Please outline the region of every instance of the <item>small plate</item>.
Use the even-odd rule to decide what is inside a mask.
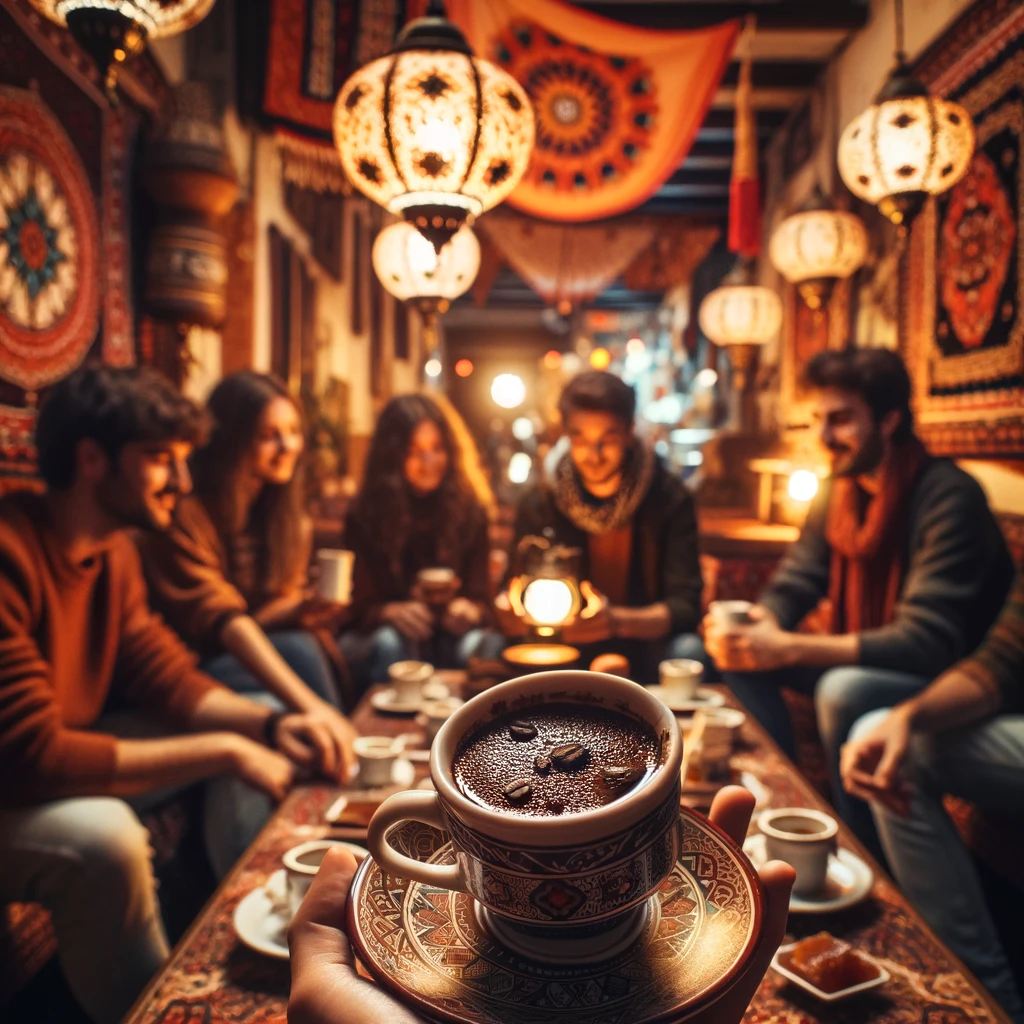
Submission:
[[[837,854],[830,856],[824,893],[816,897],[791,895],[790,912],[825,914],[845,909],[860,902],[870,894],[874,880],[873,872],[866,862],[851,850],[840,848]],[[743,849],[755,867],[760,867],[766,860],[765,836],[761,833],[747,837]]]
[[[372,695],[370,701],[373,708],[381,713],[412,716],[418,714],[422,709],[425,701],[441,699],[450,695],[450,688],[445,684],[437,680],[432,680],[423,686],[420,698],[413,701],[397,701],[395,689],[391,688],[384,689]]]
[[[236,908],[233,917],[235,932],[242,943],[256,951],[276,959],[288,960],[289,956],[287,943],[288,915],[276,909],[281,901],[270,894],[283,892],[285,873],[283,868],[273,873],[266,885],[256,888],[243,898]]]
[[[681,700],[667,696],[665,690],[659,685],[649,685],[644,688],[664,703],[675,713],[692,713],[698,710],[721,707],[725,704],[725,695],[717,691],[703,687],[698,688],[693,699]]]
[[[831,993],[824,992],[799,975],[782,965],[780,961],[781,955],[793,949],[796,943],[792,943],[778,948],[771,962],[771,967],[778,973],[822,1001],[833,1002],[873,989],[890,981],[890,973],[872,958],[862,953],[858,953],[875,966],[879,973],[878,977]]]
[[[359,868],[350,891],[347,929],[359,961],[380,984],[429,1020],[459,1024],[653,1024],[657,1021],[686,1019],[721,997],[740,976],[757,947],[763,924],[763,897],[756,874],[734,844],[703,817],[684,809],[680,815],[681,850],[674,869],[649,902],[644,931],[618,952],[564,964],[513,953],[490,934],[468,895],[386,874],[369,856]],[[447,834],[419,822],[406,821],[392,827],[387,838],[400,851],[433,864],[452,864],[455,858]],[[700,955],[710,947],[715,955]]]

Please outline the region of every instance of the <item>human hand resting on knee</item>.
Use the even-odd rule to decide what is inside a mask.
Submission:
[[[841,749],[840,772],[844,788],[850,794],[866,801],[877,800],[901,816],[909,813],[909,792],[900,774],[911,736],[911,716],[909,707],[901,706],[893,709],[870,730],[849,740]]]
[[[289,1024],[422,1024],[422,1020],[373,983],[357,975],[350,943],[341,926],[345,920],[349,889],[357,864],[351,853],[341,848],[329,851],[289,930],[292,982],[288,1013]],[[727,994],[692,1019],[690,1024],[739,1024],[784,935],[789,912],[789,898],[795,874],[791,866],[775,860],[763,866],[760,872],[766,898],[763,939],[747,970]],[[738,844],[743,842],[755,801],[746,789],[726,786],[714,799],[709,818]]]

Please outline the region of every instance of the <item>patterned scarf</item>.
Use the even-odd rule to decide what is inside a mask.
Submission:
[[[655,456],[650,448],[636,440],[626,454],[621,485],[614,495],[607,499],[598,499],[587,492],[572,462],[567,438],[563,438],[551,451],[545,461],[546,473],[556,507],[579,529],[589,534],[601,535],[621,529],[632,519],[650,487],[655,467]]]
[[[832,631],[854,633],[880,627],[892,621],[905,570],[904,559],[908,527],[907,505],[910,494],[930,458],[921,442],[915,437],[897,447],[883,476],[881,488],[863,511],[863,493],[853,478],[839,478],[832,483],[825,535],[832,551],[829,592],[832,608]]]

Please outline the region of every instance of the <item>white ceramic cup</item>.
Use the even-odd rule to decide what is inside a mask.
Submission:
[[[709,614],[724,625],[734,626],[751,624],[750,610],[754,607],[751,602],[743,600],[723,600],[712,602],[709,607]]]
[[[389,675],[395,696],[395,700],[399,703],[414,703],[421,699],[423,686],[434,675],[434,667],[430,664],[422,661],[404,660],[392,664],[389,668]]]
[[[337,549],[319,549],[316,556],[318,569],[317,594],[323,599],[343,604],[351,603],[352,576],[355,555],[352,551]]]
[[[400,751],[400,745],[393,737],[377,736],[359,736],[352,742],[358,761],[358,781],[360,785],[373,788],[389,785],[392,780],[394,765]]]
[[[460,699],[453,696],[432,701],[425,701],[422,708],[421,720],[424,730],[427,747],[431,745],[441,727],[454,712],[465,703]]]
[[[757,826],[765,836],[766,854],[768,859],[779,859],[788,863],[797,871],[793,892],[804,897],[822,892],[826,880],[829,858],[837,849],[838,822],[831,816],[815,809],[790,807],[765,810],[757,818]]]
[[[286,876],[284,897],[289,919],[294,916],[314,879],[328,850],[335,846],[346,844],[331,840],[316,840],[303,843],[286,851],[282,858]]]
[[[704,666],[698,661],[691,659],[669,659],[659,662],[659,682],[666,696],[673,701],[689,701],[694,699],[698,688],[703,680]]]

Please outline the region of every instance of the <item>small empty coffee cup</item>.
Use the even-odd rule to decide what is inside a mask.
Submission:
[[[723,707],[706,709],[703,713],[705,721],[702,739],[702,747],[701,760],[710,763],[719,763],[728,760],[734,748],[736,736],[746,717],[743,712],[734,708]]]
[[[285,870],[285,887],[284,900],[288,917],[293,917],[311,885],[327,853],[332,847],[345,844],[330,840],[316,840],[303,843],[287,851],[281,859]]]
[[[807,808],[780,808],[763,811],[757,819],[757,826],[764,835],[767,859],[778,859],[790,864],[796,870],[796,879],[793,890],[797,895],[810,896],[821,892],[825,885],[830,855],[836,851],[837,820],[818,810]]]
[[[729,626],[748,625],[753,622],[750,613],[753,606],[751,602],[743,600],[721,600],[710,603],[709,614],[723,625]]]
[[[430,664],[422,661],[404,660],[392,664],[389,668],[389,676],[395,696],[395,700],[400,703],[414,703],[421,699],[423,686],[434,675],[434,667]]]
[[[455,711],[465,702],[455,696],[431,701],[424,702],[421,714],[418,720],[423,727],[427,746],[431,745],[440,728]]]
[[[392,780],[394,765],[402,747],[394,737],[374,736],[360,736],[353,741],[353,747],[358,760],[358,781],[362,786],[374,788],[389,785]]]
[[[317,588],[318,595],[325,600],[342,604],[351,604],[351,594],[354,553],[350,551],[337,549],[321,549],[316,553],[318,571]]]
[[[698,688],[703,679],[704,668],[700,662],[692,659],[669,659],[659,662],[659,681],[666,697],[673,701],[689,701],[694,699]]]

